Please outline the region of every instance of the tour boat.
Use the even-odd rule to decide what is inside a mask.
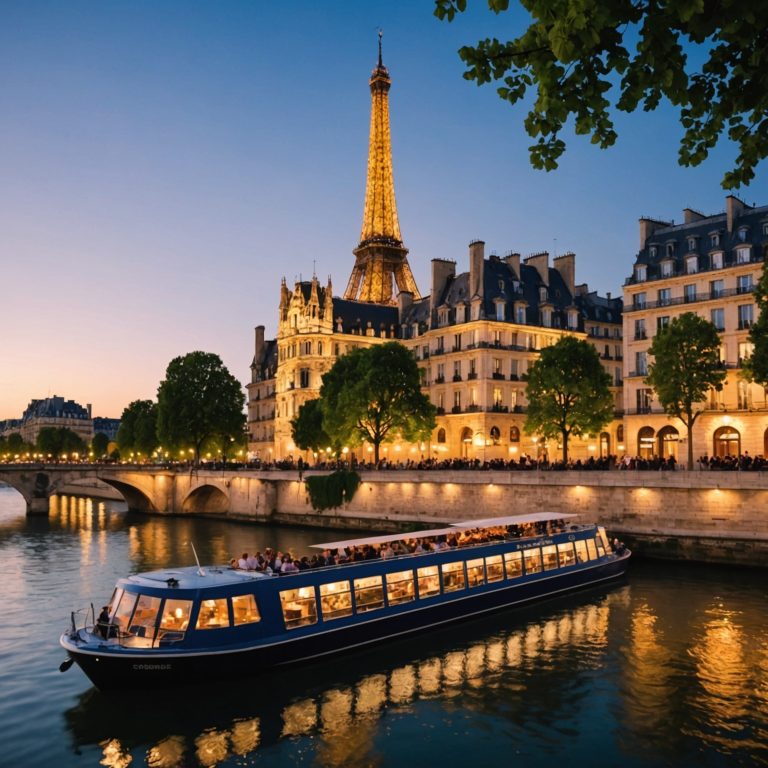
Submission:
[[[602,526],[571,523],[573,515],[536,513],[461,522],[446,528],[322,543],[315,547],[343,553],[381,548],[387,556],[321,567],[283,575],[225,567],[183,567],[136,574],[118,581],[108,606],[108,619],[97,620],[93,610],[72,613],[71,626],[59,639],[69,655],[61,670],[76,662],[99,689],[157,687],[245,677],[266,668],[320,658],[506,608],[557,596],[569,591],[607,582],[624,574],[631,553],[622,546],[612,546]]]

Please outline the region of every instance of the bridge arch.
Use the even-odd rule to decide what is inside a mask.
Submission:
[[[230,500],[228,495],[223,490],[212,484],[203,484],[193,489],[185,498],[182,504],[182,512],[189,513],[216,514],[227,514],[230,510]]]
[[[121,481],[106,477],[100,477],[102,481],[114,488],[123,496],[130,510],[144,512],[157,512],[158,510],[150,497],[137,487]]]

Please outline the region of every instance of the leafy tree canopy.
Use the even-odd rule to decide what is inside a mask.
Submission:
[[[117,443],[122,456],[128,456],[132,453],[139,454],[149,457],[158,446],[157,427],[158,411],[157,404],[150,400],[137,400],[130,403],[123,411],[117,435]]]
[[[85,442],[74,432],[67,428],[44,427],[39,430],[36,442],[37,451],[47,456],[58,457],[65,454],[70,455],[73,453],[84,453],[86,448]]]
[[[668,415],[679,418],[688,430],[688,469],[693,469],[692,429],[695,421],[704,409],[704,402],[710,389],[721,389],[726,373],[720,362],[720,338],[714,324],[691,312],[687,312],[674,319],[665,327],[658,331],[648,351],[654,358],[645,381],[655,392],[660,403]]]
[[[296,446],[302,450],[310,450],[314,452],[320,452],[331,445],[331,440],[323,427],[323,413],[320,399],[312,399],[301,405],[297,415],[291,421],[292,438]]]
[[[670,0],[660,3],[619,0],[520,0],[532,18],[529,27],[508,43],[491,37],[461,48],[458,53],[467,66],[464,77],[480,85],[500,80],[499,97],[513,105],[522,100],[531,87],[536,98],[524,122],[526,132],[537,141],[529,149],[534,168],[552,170],[566,147],[561,137],[565,124],[572,118],[575,134],[591,134],[591,141],[603,148],[613,145],[617,137],[610,109],[654,111],[664,97],[679,110],[683,133],[679,150],[679,164],[697,167],[724,134],[739,148],[734,168],[725,173],[722,184],[728,190],[752,181],[756,164],[768,155],[768,4],[751,0]],[[467,7],[467,0],[435,0],[435,16],[450,21]],[[509,10],[509,0],[488,0],[488,7],[497,14]]]
[[[614,409],[613,396],[610,390],[610,377],[603,368],[596,350],[590,343],[572,336],[564,336],[557,343],[542,350],[539,359],[529,368],[526,392],[528,404],[524,429],[529,434],[539,434],[548,438],[561,437],[563,446],[563,461],[568,461],[568,442],[570,437],[598,433],[613,417]]]
[[[245,425],[244,405],[245,397],[241,384],[226,368],[218,355],[199,351],[195,351],[171,361],[167,367],[165,380],[159,384],[157,409],[158,413],[157,433],[162,445],[170,448],[181,449],[192,446],[197,464],[204,446],[212,441],[222,444],[226,441],[241,439]]]
[[[749,340],[754,346],[753,352],[743,365],[742,374],[747,380],[755,382],[764,387],[768,387],[768,261],[763,264],[762,273],[754,292],[755,298],[759,313],[757,320],[750,329]]]
[[[93,453],[94,458],[98,459],[107,455],[110,441],[107,435],[101,432],[97,432],[94,436],[91,443],[91,450]]]
[[[435,425],[435,408],[421,391],[418,367],[412,353],[398,342],[387,342],[367,348],[360,348],[338,358],[331,370],[324,375],[321,393],[322,422],[332,444],[356,446],[364,440],[374,445],[374,461],[378,462],[380,444],[398,437],[410,441],[428,438]]]
[[[11,433],[5,437],[0,437],[0,456],[13,460],[16,455],[22,455],[28,453],[34,452],[35,447],[25,442],[19,433]]]

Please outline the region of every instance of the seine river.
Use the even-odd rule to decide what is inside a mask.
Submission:
[[[65,497],[54,501],[49,519],[26,518],[20,495],[0,486],[0,560],[3,609],[0,624],[0,766],[154,766],[472,766],[726,766],[768,765],[768,572],[635,562],[626,580],[609,589],[596,590],[318,664],[226,684],[207,679],[184,691],[104,695],[95,690],[76,666],[62,675],[57,668],[65,656],[57,642],[73,608],[103,604],[119,576],[165,565],[193,564],[187,541],[193,540],[204,562],[224,562],[241,550],[271,545],[301,553],[329,533],[286,528],[268,528],[188,518],[150,518],[127,513],[123,504]]]

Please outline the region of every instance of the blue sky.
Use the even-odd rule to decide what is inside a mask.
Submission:
[[[430,259],[451,258],[465,271],[469,240],[483,238],[487,252],[576,252],[578,281],[617,296],[638,248],[638,217],[647,215],[680,220],[683,206],[714,214],[725,207],[720,178],[736,152],[724,144],[698,169],[681,169],[675,161],[681,129],[674,111],[618,116],[619,143],[609,151],[596,150],[585,137],[566,136],[568,150],[555,173],[530,169],[522,107],[509,108],[490,87],[464,81],[457,48],[486,35],[510,38],[526,24],[521,11],[495,16],[478,2],[451,24],[434,19],[430,0],[379,3],[341,2],[27,2],[7,0],[0,7],[0,278],[4,321],[0,335],[0,418],[19,417],[30,398],[56,394],[93,404],[96,415],[118,416],[130,399],[153,398],[171,358],[198,349],[217,353],[244,384],[248,380],[255,324],[275,333],[280,279],[332,275],[337,294],[345,290],[362,221],[370,104],[368,77],[376,61],[377,28],[384,29],[384,60],[393,79],[390,102],[396,195],[402,233],[419,288],[428,294]],[[739,193],[746,202],[768,203],[764,164],[752,185]]]

